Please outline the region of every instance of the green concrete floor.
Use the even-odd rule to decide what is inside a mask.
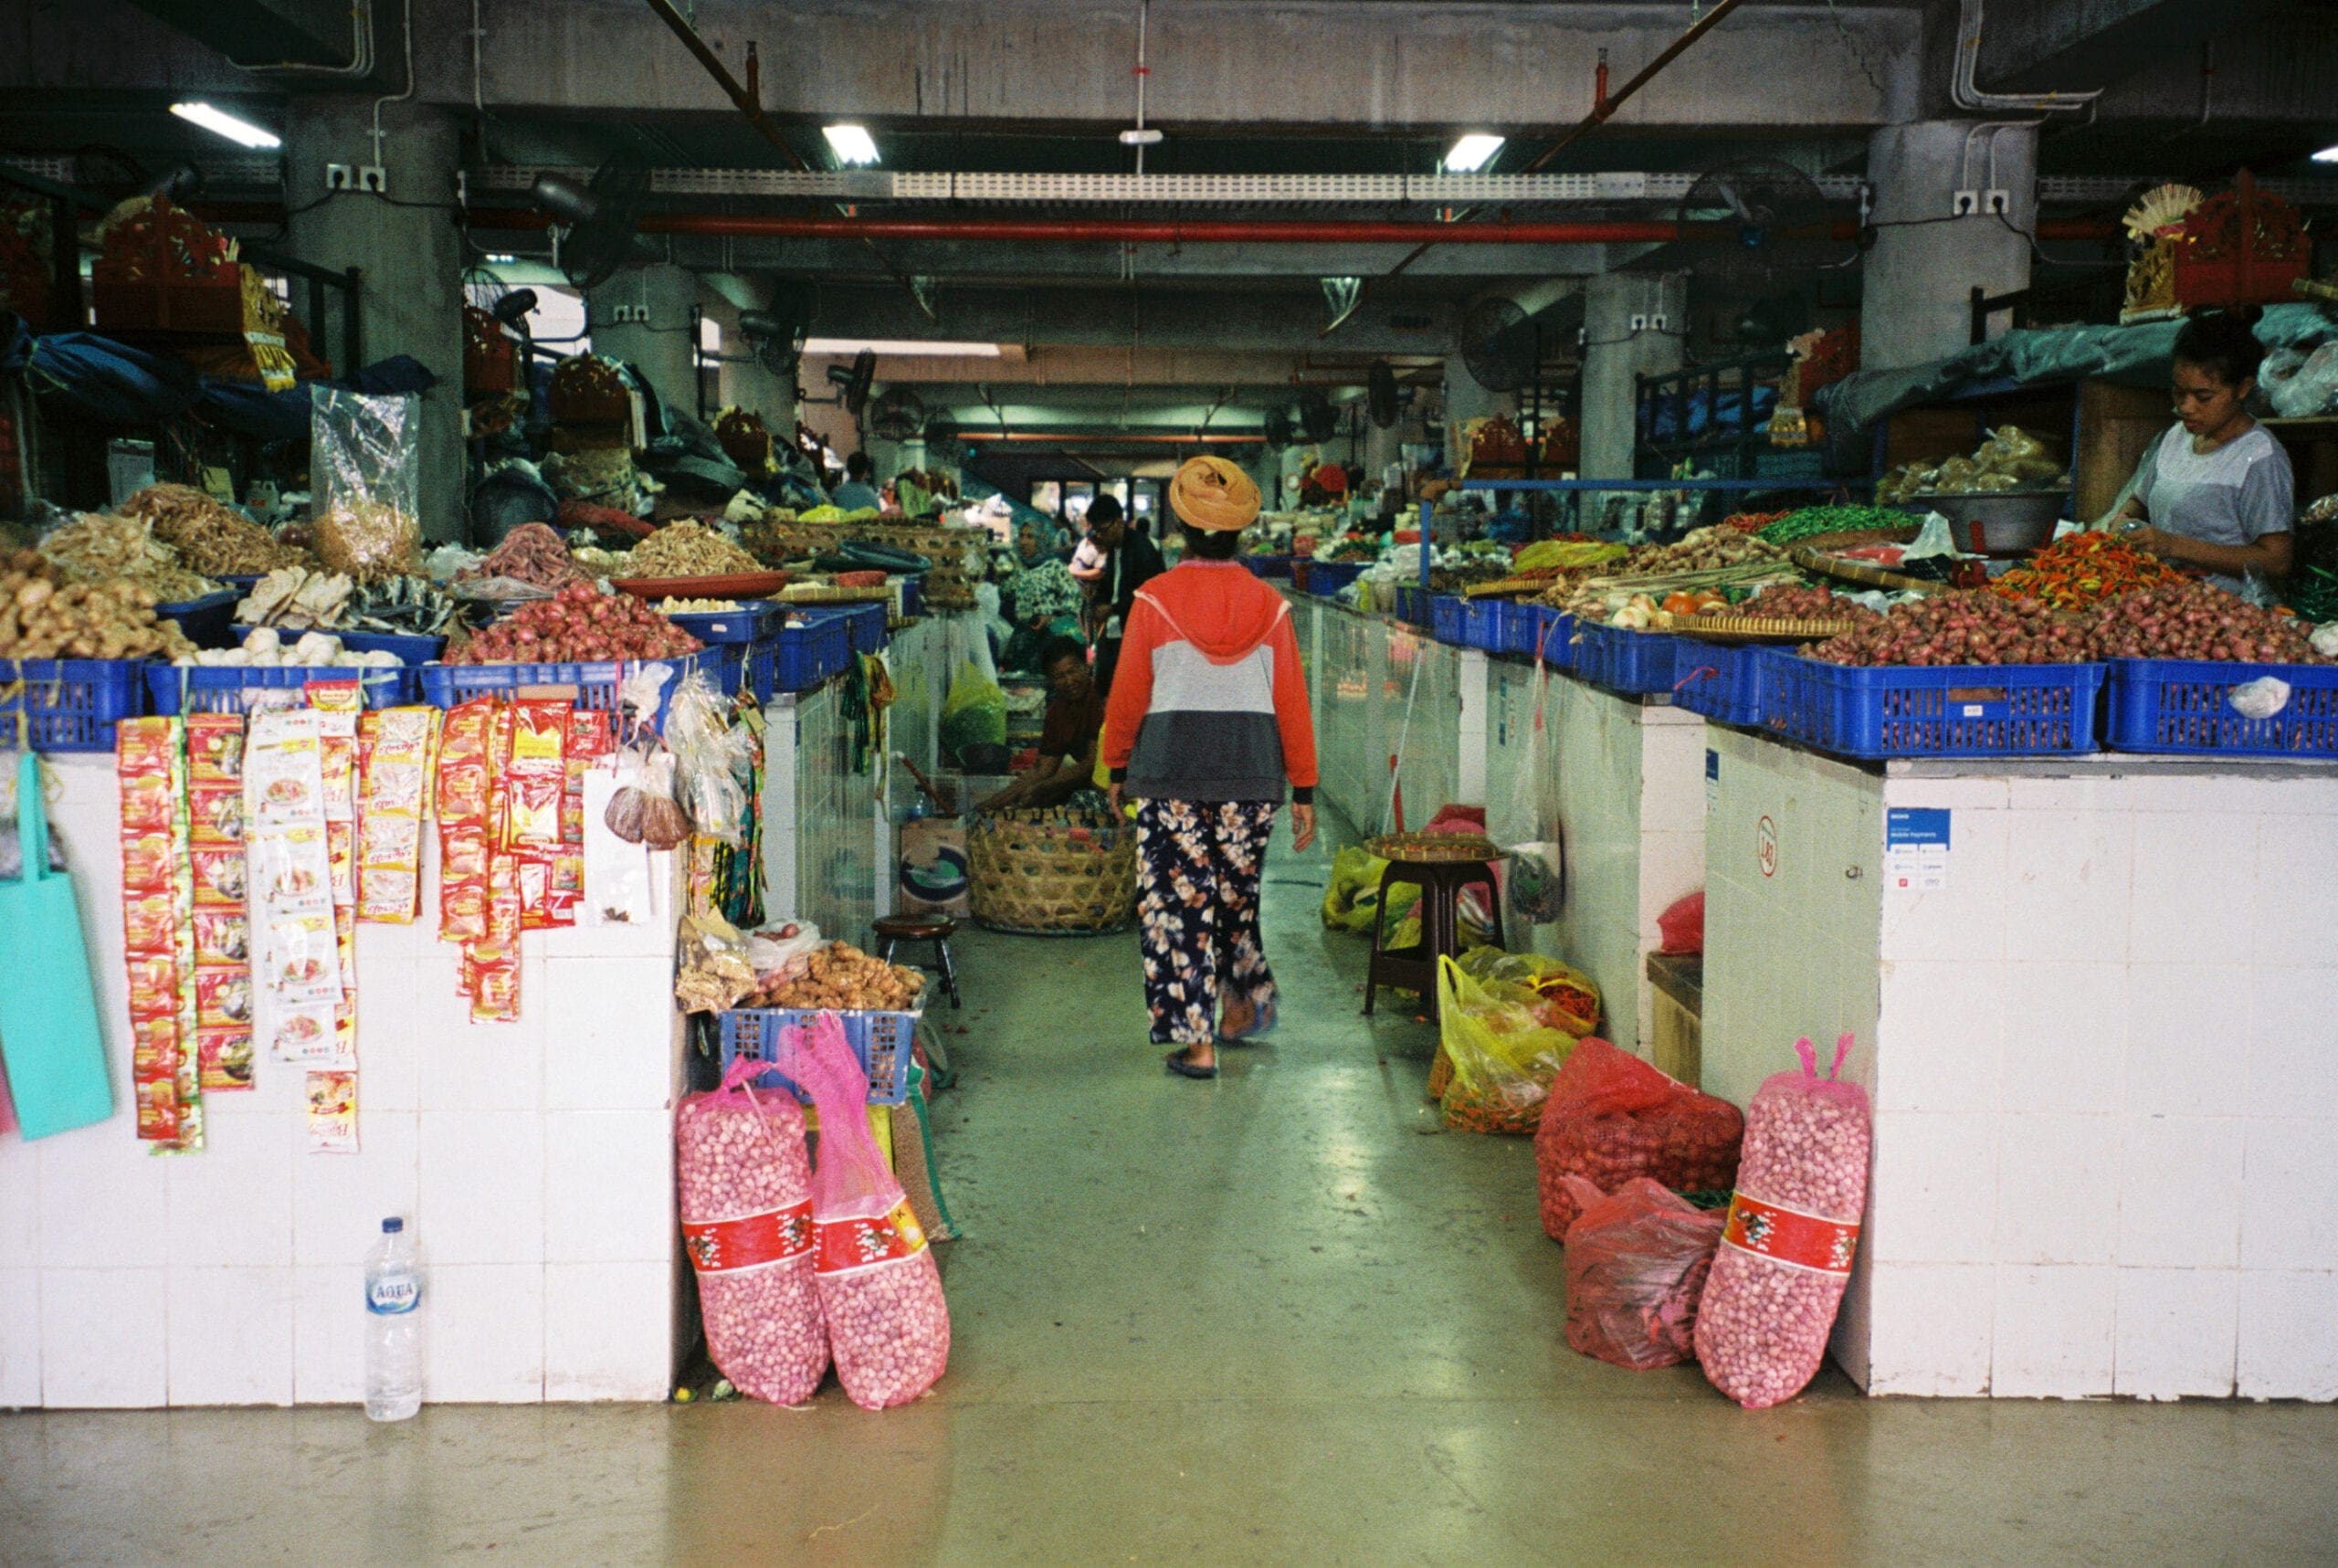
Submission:
[[[1432,1037],[1406,1016],[1360,1021],[1360,942],[1322,932],[1313,912],[1328,862],[1279,852],[1269,868],[1269,947],[1286,991],[1276,1042],[1234,1053],[1216,1084],[1169,1079],[1146,1039],[1132,938],[1054,942],[975,934],[964,938],[964,1086],[934,1107],[948,1197],[969,1235],[943,1249],[956,1352],[939,1392],[908,1409],[869,1415],[830,1389],[803,1413],[751,1405],[432,1407],[409,1425],[377,1429],[348,1408],[0,1416],[0,1563],[2293,1563],[2338,1560],[2338,1407],[1869,1401],[1830,1370],[1802,1400],[1760,1415],[1729,1405],[1690,1367],[1636,1374],[1577,1357],[1563,1344],[1561,1253],[1539,1231],[1529,1143],[1443,1133],[1419,1096]]]

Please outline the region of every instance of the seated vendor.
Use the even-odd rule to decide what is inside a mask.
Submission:
[[[1059,805],[1084,789],[1092,788],[1105,709],[1103,700],[1093,680],[1085,646],[1067,636],[1048,642],[1041,660],[1049,688],[1037,765],[978,805],[977,810],[991,812],[1010,808],[1039,808]]]
[[[2173,399],[2179,422],[2148,449],[2138,468],[2133,494],[2119,512],[2119,531],[2171,563],[2200,569],[2217,586],[2238,595],[2250,571],[2268,578],[2286,575],[2292,563],[2293,474],[2286,450],[2247,412],[2264,351],[2244,317],[2227,312],[2209,312],[2185,321],[2173,351]]]

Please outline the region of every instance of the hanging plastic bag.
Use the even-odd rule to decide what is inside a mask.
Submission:
[[[1659,916],[1660,952],[1669,955],[1691,955],[1703,953],[1705,891],[1702,888],[1677,900]]]
[[[1511,920],[1523,926],[1556,922],[1564,915],[1565,890],[1564,847],[1556,841],[1535,841],[1512,847],[1505,886]]]
[[[1388,863],[1358,846],[1348,846],[1336,850],[1322,906],[1322,919],[1327,928],[1367,934],[1372,931],[1380,896],[1379,880]]]
[[[1582,1177],[1611,1192],[1633,1178],[1647,1177],[1674,1191],[1717,1191],[1730,1188],[1736,1177],[1745,1120],[1734,1105],[1681,1083],[1600,1037],[1583,1040],[1554,1079],[1534,1138],[1541,1215],[1547,1235],[1564,1241],[1578,1214],[1566,1178]]]
[[[822,1013],[810,1026],[782,1031],[788,1075],[811,1092],[819,1115],[820,1141],[812,1185],[816,1239],[816,1279],[838,1378],[854,1403],[871,1410],[902,1405],[922,1394],[946,1370],[952,1330],[936,1264],[922,1231],[869,1124],[867,1079],[834,1014]]]
[[[312,392],[311,433],[312,548],[330,569],[363,581],[407,572],[419,566],[420,451],[421,398],[415,395],[376,395],[319,385]]]
[[[1770,1407],[1798,1394],[1819,1369],[1849,1271],[1862,1216],[1870,1149],[1870,1110],[1865,1091],[1837,1078],[1852,1037],[1839,1038],[1829,1079],[1818,1079],[1811,1040],[1797,1040],[1801,1069],[1775,1074],[1762,1083],[1748,1109],[1743,1158],[1721,1246],[1697,1319],[1695,1349],[1709,1382],[1749,1410]]]
[[[684,1247],[695,1271],[711,1356],[724,1377],[751,1397],[783,1405],[801,1404],[816,1391],[829,1363],[828,1342],[814,1267],[814,1224],[804,1118],[793,1096],[782,1090],[758,1094],[746,1086],[767,1064],[742,1058],[726,1072],[721,1091],[688,1096],[677,1111],[677,1185]]]
[[[1007,703],[1002,689],[970,660],[954,680],[944,700],[938,734],[943,752],[961,766],[966,766],[966,754],[971,747],[1005,747]]]
[[[697,834],[734,847],[742,843],[749,802],[746,783],[753,765],[755,740],[743,727],[732,722],[736,705],[721,696],[702,672],[694,671],[685,678],[668,704],[663,735],[674,759],[675,796]]]
[[[1578,1352],[1637,1371],[1678,1364],[1692,1356],[1695,1316],[1726,1218],[1722,1212],[1700,1210],[1654,1181],[1635,1177],[1610,1194],[1580,1175],[1565,1179],[1581,1214],[1565,1234],[1566,1342]]]
[[[1522,1135],[1535,1131],[1551,1081],[1576,1044],[1574,1037],[1542,1022],[1535,1010],[1541,1000],[1532,988],[1498,981],[1480,983],[1471,978],[1453,958],[1439,957],[1439,1044],[1451,1067],[1451,1080],[1442,1094],[1442,1107],[1448,1125],[1472,1131]]]

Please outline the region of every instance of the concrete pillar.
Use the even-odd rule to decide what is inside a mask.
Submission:
[[[1687,275],[1607,273],[1590,278],[1585,284],[1585,342],[1579,416],[1583,479],[1627,479],[1634,477],[1638,377],[1680,368],[1686,324]],[[1646,318],[1636,330],[1634,318]]]
[[[409,354],[439,379],[424,397],[421,438],[422,531],[427,541],[461,540],[469,531],[462,502],[467,457],[461,437],[462,326],[461,250],[452,206],[460,161],[458,122],[452,110],[412,103],[384,103],[379,161],[386,172],[388,200],[353,192],[327,193],[327,163],[361,167],[375,163],[372,100],[359,96],[299,95],[289,100],[284,144],[290,254],[321,267],[362,269],[363,353],[367,361]],[[331,325],[316,346],[344,374],[358,367],[340,363],[342,334],[337,295]]]
[[[2028,286],[2032,253],[2025,235],[2036,232],[2036,129],[1963,121],[1925,121],[1883,127],[1871,134],[1869,164],[1878,236],[1863,264],[1862,368],[1887,369],[1923,363],[1961,351],[1970,345],[1970,292],[1976,286],[1996,296]],[[1985,211],[1954,220],[1957,192],[1973,191],[1985,205],[1991,190],[2003,191],[2011,205],[2002,218]]]
[[[695,416],[698,402],[695,330],[692,312],[700,297],[698,276],[679,266],[663,262],[624,268],[585,296],[594,352],[631,363],[668,405]]]

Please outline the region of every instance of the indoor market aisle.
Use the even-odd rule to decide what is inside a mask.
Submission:
[[[1274,1043],[1225,1054],[1226,1073],[1209,1085],[1167,1078],[1146,1038],[1133,938],[1059,942],[967,935],[961,1086],[933,1108],[948,1200],[968,1236],[943,1249],[956,1338],[951,1371],[934,1396],[883,1415],[858,1411],[832,1387],[805,1413],[753,1405],[428,1407],[415,1423],[377,1429],[346,1408],[0,1417],[0,1562],[691,1563],[1548,1562],[1555,1552],[1618,1563],[2131,1563],[2130,1521],[2148,1512],[2159,1561],[2301,1562],[2301,1542],[2338,1559],[2326,1485],[2327,1407],[1864,1401],[1834,1372],[1786,1408],[1742,1413],[1687,1368],[1633,1374],[1564,1348],[1561,1254],[1538,1227],[1530,1142],[1445,1133],[1419,1094],[1433,1039],[1406,1012],[1360,1021],[1361,941],[1323,932],[1315,911],[1329,857],[1290,858],[1285,837],[1269,868],[1269,945],[1286,995]]]

